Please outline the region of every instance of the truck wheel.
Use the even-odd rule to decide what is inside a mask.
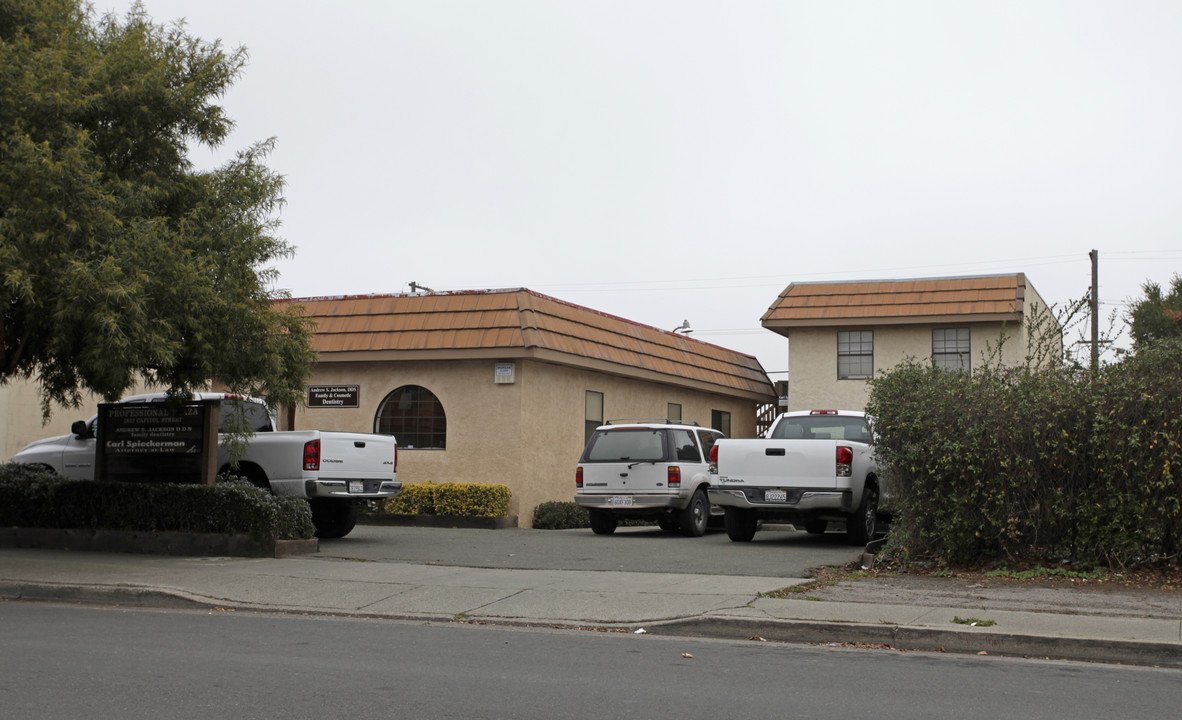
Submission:
[[[618,523],[617,518],[609,512],[593,509],[589,509],[589,516],[591,528],[596,535],[608,535],[613,533],[617,527]]]
[[[360,514],[360,507],[349,500],[326,498],[309,498],[312,514],[312,521],[316,530],[315,535],[321,539],[332,539],[344,537],[350,533],[355,526]]]
[[[876,486],[868,485],[865,489],[861,504],[858,509],[847,517],[847,523],[846,536],[849,543],[855,545],[865,545],[875,538],[878,528],[878,490]]]
[[[694,493],[685,509],[681,511],[679,519],[679,528],[682,535],[686,537],[700,537],[705,534],[709,513],[709,502],[703,489],[699,488]]]
[[[736,542],[750,542],[755,535],[758,525],[757,514],[753,511],[741,508],[725,507],[725,525],[727,534],[730,540]]]

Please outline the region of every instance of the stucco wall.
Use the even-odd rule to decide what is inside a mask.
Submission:
[[[531,526],[534,507],[545,500],[571,501],[574,493],[574,470],[583,447],[585,394],[588,390],[603,393],[605,419],[628,417],[665,417],[668,402],[683,404],[683,420],[709,426],[712,410],[730,411],[733,437],[753,437],[756,402],[748,401],[529,360],[516,360],[514,384],[494,383],[495,362],[487,360],[318,364],[308,382],[312,385],[360,385],[359,409],[300,409],[294,427],[371,432],[378,407],[387,394],[404,385],[419,385],[433,392],[442,403],[447,419],[447,447],[443,450],[400,449],[398,472],[403,482],[487,482],[507,485],[513,493],[510,512],[519,516],[520,526]]]
[[[795,328],[790,331],[789,348],[790,377],[788,407],[790,411],[825,408],[852,410],[862,410],[868,398],[867,381],[859,379],[839,380],[837,374],[837,327],[819,328]],[[978,368],[991,357],[999,357],[1004,364],[1023,362],[1026,355],[1025,333],[1015,324],[989,323],[942,324],[932,325],[885,326],[848,328],[852,330],[873,329],[874,374],[878,375],[911,358],[929,362],[932,355],[932,330],[936,328],[970,327],[970,368]],[[998,355],[999,342],[1003,336],[1007,337]]]

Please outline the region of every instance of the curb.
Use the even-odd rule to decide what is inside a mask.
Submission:
[[[896,650],[1045,658],[1050,659],[1182,668],[1182,647],[1173,644],[1141,641],[1122,641],[991,633],[857,623],[786,620],[760,620],[737,618],[703,617],[681,620],[675,620],[644,626],[649,633],[677,636],[709,637],[721,639],[749,639],[757,637],[772,641],[802,644],[830,644],[853,643],[888,646]]]
[[[581,630],[607,628],[630,633],[642,627],[649,634],[678,637],[701,637],[728,640],[761,640],[794,644],[827,645],[855,644],[881,646],[898,651],[977,654],[1182,669],[1182,647],[1166,643],[1100,640],[915,628],[903,626],[816,621],[766,620],[706,616],[649,623],[577,623],[470,615],[462,620],[411,613],[392,615],[337,611],[319,611],[315,613],[343,617],[361,617],[411,621],[456,622],[515,627]],[[308,614],[308,609],[297,610],[194,598],[177,592],[156,589],[103,586],[79,586],[0,580],[0,600],[67,602],[100,605],[123,605],[148,608],[190,609],[229,608],[243,611]]]
[[[1,528],[0,533],[0,547],[154,554],[184,556],[283,557],[319,553],[319,546],[317,538],[293,540],[269,538],[257,539],[247,534],[231,534],[31,528]]]

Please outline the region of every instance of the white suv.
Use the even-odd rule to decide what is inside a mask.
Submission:
[[[612,421],[594,430],[576,469],[576,504],[588,509],[593,533],[609,534],[615,531],[620,518],[655,519],[664,531],[678,531],[689,538],[704,535],[711,514],[721,515],[721,509],[713,510],[706,494],[710,477],[715,471],[709,460],[711,447],[723,436],[721,432],[696,425],[665,422]]]

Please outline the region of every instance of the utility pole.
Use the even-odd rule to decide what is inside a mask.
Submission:
[[[1099,363],[1099,311],[1098,288],[1098,251],[1094,249],[1089,252],[1091,263],[1091,287],[1090,300],[1091,322],[1091,374],[1094,381],[1098,377]]]

